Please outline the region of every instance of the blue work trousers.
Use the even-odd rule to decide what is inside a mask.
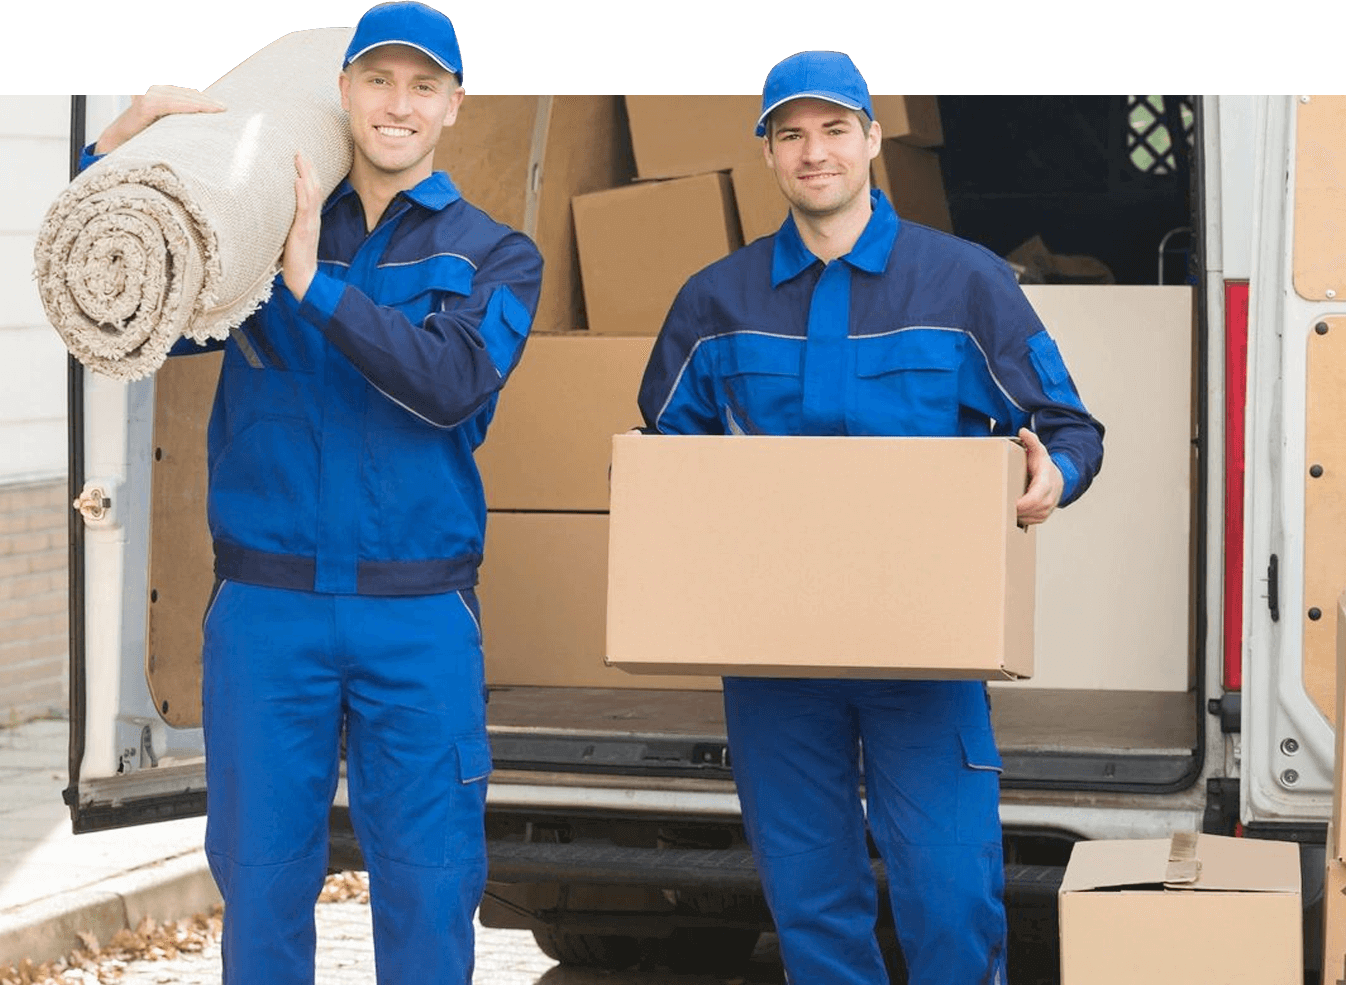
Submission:
[[[998,805],[1000,761],[991,727],[986,687],[979,681],[905,681],[724,678],[724,698],[732,763],[747,833],[775,924],[788,980],[796,985],[881,985],[888,980],[875,935],[877,893],[866,840],[866,820],[887,870],[891,906],[911,985],[1005,985],[1006,921],[1003,900],[1004,874]],[[863,747],[865,802],[860,796]]]
[[[224,582],[213,601],[205,621],[203,698],[208,792],[207,855],[225,902],[223,957],[225,985],[313,985],[315,954],[314,906],[327,872],[329,811],[338,782],[339,742],[343,720],[347,730],[347,783],[351,818],[369,871],[377,980],[382,985],[470,983],[473,965],[473,915],[483,893],[486,871],[484,806],[491,761],[486,731],[482,653],[474,599],[470,592],[394,598],[319,594]]]

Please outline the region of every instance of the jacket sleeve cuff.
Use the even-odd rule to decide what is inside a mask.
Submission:
[[[87,145],[81,149],[80,158],[78,164],[78,170],[82,172],[106,155],[100,155],[95,152],[96,142]]]
[[[334,316],[346,288],[344,283],[319,270],[314,276],[300,306],[300,312],[303,317],[317,328],[324,329]]]
[[[1061,472],[1064,482],[1064,486],[1060,501],[1060,505],[1068,504],[1073,498],[1079,486],[1080,478],[1079,472],[1071,459],[1063,453],[1052,453],[1051,458]]]

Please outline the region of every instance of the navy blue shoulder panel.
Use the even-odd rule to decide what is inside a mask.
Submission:
[[[519,233],[487,216],[485,212],[460,198],[439,210],[431,210],[413,207],[401,218],[397,236],[393,237],[380,259],[380,265],[415,263],[446,252],[446,242],[451,244],[450,250],[468,261],[475,268],[480,268],[487,257],[503,239]]]
[[[1020,293],[1011,270],[1005,262],[982,246],[932,228],[905,221],[900,226],[886,271],[876,276],[857,270],[852,279],[852,322],[863,335],[868,327],[880,333],[892,324],[892,312],[899,311],[904,325],[973,330],[980,324],[985,324],[987,299],[1007,292]]]

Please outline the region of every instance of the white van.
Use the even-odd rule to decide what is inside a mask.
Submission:
[[[1051,905],[1073,842],[1086,838],[1161,837],[1185,829],[1300,842],[1308,961],[1320,955],[1324,844],[1333,786],[1336,601],[1346,582],[1346,183],[1346,97],[940,97],[943,177],[955,231],[1002,254],[1037,235],[1053,254],[1090,257],[1024,288],[1058,342],[1086,403],[1107,428],[1105,467],[1089,494],[1042,527],[1038,540],[1037,671],[1032,680],[992,685],[994,715],[1006,766],[1002,782],[1008,897],[1040,952],[1052,943]],[[547,676],[557,657],[542,649],[491,680],[490,723],[496,769],[487,801],[492,874],[482,921],[533,929],[545,951],[568,963],[624,965],[654,946],[673,965],[712,967],[745,951],[770,924],[742,836],[718,693],[666,681],[568,684]],[[174,360],[152,380],[126,385],[71,369],[71,494],[82,502],[71,579],[71,812],[78,831],[202,813],[206,802],[199,716],[199,619],[212,576],[209,541],[202,539],[204,427],[215,364],[210,356]],[[359,866],[341,791],[333,815],[333,867]],[[489,662],[494,623],[505,626],[504,591],[491,588],[491,533],[482,590]],[[87,134],[116,112],[115,100],[89,99]],[[1114,283],[1072,283],[1072,269],[1102,269]],[[600,628],[586,658],[602,666],[600,604]],[[1021,956],[1020,980],[1031,980],[1033,955]]]

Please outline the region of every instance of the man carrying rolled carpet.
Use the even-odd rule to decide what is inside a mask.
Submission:
[[[453,24],[441,13],[417,2],[376,5],[360,19],[337,82],[352,127],[352,171],[324,203],[308,162],[297,156],[296,211],[273,296],[228,339],[209,430],[209,511],[218,585],[204,620],[203,694],[208,786],[207,854],[225,901],[224,980],[239,985],[310,985],[314,980],[314,905],[326,872],[328,811],[337,785],[339,740],[345,724],[351,817],[370,873],[378,982],[468,983],[473,969],[473,918],[485,881],[484,803],[491,758],[485,728],[485,691],[475,586],[484,537],[485,505],[473,451],[484,437],[499,390],[519,358],[536,308],[543,262],[531,241],[469,205],[431,160],[443,127],[453,125],[462,97],[463,68]],[[92,151],[105,154],[166,113],[215,109],[171,90],[146,94],[104,132]]]

